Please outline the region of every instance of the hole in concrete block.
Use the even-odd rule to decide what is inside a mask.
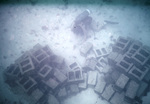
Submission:
[[[17,67],[13,73],[15,75],[19,73],[20,71],[19,67]]]
[[[97,65],[98,67],[102,67],[98,62]]]
[[[43,60],[46,56],[47,55],[43,54],[37,57],[38,61],[39,61]]]
[[[75,62],[69,66],[71,69],[72,69],[77,66],[77,63]]]
[[[124,45],[120,43],[117,43],[116,46],[123,48],[124,48]]]
[[[122,61],[120,63],[121,67],[122,66],[127,69],[128,69],[129,65]]]
[[[69,72],[69,80],[74,80],[75,78],[74,72]]]
[[[146,59],[145,58],[138,54],[136,54],[135,57],[136,58],[140,61],[142,62]]]
[[[35,57],[42,53],[42,51],[40,50],[38,50],[33,53],[33,54]]]
[[[81,74],[80,70],[79,70],[75,72],[75,75],[77,79],[80,79],[81,78]]]
[[[28,79],[29,81],[29,78],[25,77],[24,77],[18,82],[23,85],[26,81],[27,82]]]
[[[148,54],[145,50],[142,49],[138,52],[141,53],[143,56],[148,57],[149,56],[149,52]]]
[[[133,54],[137,51],[135,50],[133,50],[133,49],[129,51],[132,55]]]
[[[131,59],[130,58],[125,56],[124,59],[125,61],[131,63]]]
[[[102,65],[107,65],[107,62],[103,59],[101,59],[100,62]]]
[[[31,68],[32,66],[31,65],[27,65],[27,66],[21,69],[24,71],[25,71]]]
[[[46,73],[48,73],[46,72],[50,69],[47,67],[45,67],[39,72],[44,75]]]
[[[26,89],[30,88],[33,84],[33,83],[30,79],[24,86],[25,90]]]
[[[137,45],[133,45],[133,48],[136,49],[136,50],[140,48],[141,47]]]
[[[142,74],[138,71],[135,69],[131,72],[134,73],[136,76],[141,77]]]
[[[30,59],[26,60],[20,63],[21,65],[22,66],[23,66],[29,63],[30,61],[28,60]]]
[[[102,50],[102,52],[106,54],[107,52],[105,48],[100,49]]]
[[[96,50],[97,54],[100,55],[102,54],[100,50]]]
[[[129,41],[123,38],[121,38],[118,40],[124,43],[127,43]]]

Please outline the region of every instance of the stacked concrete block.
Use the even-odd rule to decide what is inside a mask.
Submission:
[[[127,51],[130,46],[132,42],[130,38],[127,38],[120,36],[119,37],[117,40],[117,43],[116,41],[114,48],[113,46],[113,50],[123,54],[126,52],[127,52]]]
[[[67,89],[68,95],[75,94],[79,92],[79,89],[77,84],[72,84],[68,86],[67,85]]]
[[[139,41],[134,41],[131,45],[129,49],[126,54],[131,57],[132,56],[142,47],[142,43]]]
[[[47,86],[49,87],[47,88],[49,88],[54,91],[54,90],[58,88],[59,84],[60,83],[53,78],[49,78],[49,79],[45,81],[46,80],[42,80],[43,83]]]
[[[86,60],[85,66],[84,69],[89,70],[95,70],[96,64],[97,64],[97,60],[96,59],[92,57],[92,58]]]
[[[86,57],[87,55],[93,47],[92,43],[88,42],[87,42],[83,44],[80,49],[80,53],[81,55]]]
[[[125,93],[125,99],[123,99],[127,102],[132,103],[134,98],[135,98],[137,91],[139,87],[139,84],[132,80],[129,82],[129,84]]]
[[[95,86],[97,81],[97,72],[95,71],[89,71],[88,74],[88,85],[90,85]]]
[[[129,78],[125,75],[123,74],[122,73],[116,82],[114,88],[116,91],[120,92],[124,89],[127,84],[129,80]]]
[[[130,57],[126,55],[124,55],[121,60],[117,62],[116,67],[116,68],[122,72],[128,72],[131,68],[133,65],[133,64]]]
[[[103,57],[108,55],[109,53],[107,49],[106,48],[102,48],[100,49],[94,49],[94,52],[97,58]]]
[[[36,87],[37,83],[33,78],[29,77],[21,77],[17,82],[18,85],[23,88],[26,93],[31,93],[34,89]]]
[[[78,66],[78,69],[74,70],[69,70],[67,74],[68,80],[69,83],[76,82],[81,82],[85,79],[83,79],[83,75],[82,71]]]
[[[111,99],[110,102],[112,104],[122,104],[123,101],[124,103],[124,92],[120,93],[116,92],[115,93]]]
[[[95,92],[99,93],[97,94],[102,94],[105,88],[106,84],[105,80],[104,79],[104,75],[100,75],[98,74],[97,82],[95,88],[94,87]]]
[[[101,73],[106,73],[110,71],[110,66],[108,64],[108,60],[105,58],[101,58],[98,60],[98,64],[97,62],[95,69],[99,71]]]
[[[57,69],[55,69],[54,72],[54,77],[61,83],[63,83],[67,81],[67,77],[61,72]]]
[[[140,68],[139,68],[135,66],[133,66],[129,72],[129,76],[130,74],[132,78],[136,80],[136,79],[140,81],[142,80],[149,70],[150,69],[146,67]]]
[[[113,89],[113,87],[110,83],[108,86],[107,85],[104,91],[101,95],[102,97],[108,101],[109,101],[115,92]]]
[[[140,68],[147,63],[150,57],[150,52],[148,48],[147,50],[147,48],[143,46],[144,47],[142,47],[139,49],[138,50],[132,57],[134,65],[135,65]]]
[[[136,95],[138,96],[136,97],[141,97],[145,94],[148,87],[148,83],[142,81],[140,84],[139,88]]]
[[[18,78],[20,75],[21,74],[19,66],[15,64],[13,64],[8,67],[7,68],[5,72],[5,75],[9,78],[7,79],[14,80],[18,79]]]
[[[31,94],[31,95],[36,101],[37,103],[44,95],[44,93],[40,90],[38,88],[34,90]]]
[[[62,99],[66,97],[67,96],[67,92],[65,87],[63,88],[61,88],[58,93],[59,100],[60,99]]]
[[[19,67],[22,75],[27,74],[25,73],[29,73],[35,69],[35,67],[33,63],[31,58],[29,57],[26,58],[20,61],[22,62],[19,63]]]
[[[41,78],[47,80],[45,79],[49,79],[50,75],[52,75],[52,70],[53,70],[51,66],[47,65],[45,65],[39,70],[38,74]]]
[[[86,89],[87,87],[87,83],[88,77],[87,73],[83,73],[83,75],[84,81],[79,83],[78,86],[80,89]]]

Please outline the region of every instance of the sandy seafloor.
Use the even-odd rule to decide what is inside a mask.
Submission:
[[[78,63],[82,65],[86,59],[80,56],[79,51],[80,45],[77,45],[74,50],[74,45],[78,43],[81,39],[81,37],[77,37],[71,30],[72,23],[77,15],[81,13],[86,9],[89,9],[91,12],[90,16],[97,22],[102,24],[104,20],[114,21],[120,23],[116,25],[108,25],[103,29],[98,32],[95,32],[93,36],[87,40],[93,43],[94,47],[109,47],[109,44],[112,43],[111,38],[116,39],[119,35],[127,37],[128,36],[137,40],[141,40],[144,45],[150,46],[150,6],[139,5],[133,4],[129,2],[122,3],[114,2],[111,4],[102,3],[100,2],[96,4],[69,4],[67,8],[63,4],[49,4],[47,5],[38,3],[34,6],[30,4],[18,4],[20,5],[10,4],[0,5],[0,69],[0,74],[2,74],[3,70],[17,59],[24,52],[32,48],[35,44],[39,43],[42,45],[48,44],[53,51],[58,55],[65,57],[66,62],[70,63],[74,60],[78,61]],[[83,91],[75,96],[72,97],[65,100],[62,104],[110,104],[103,100],[99,99],[97,94],[93,90],[89,88],[88,90]],[[0,75],[0,99],[7,98],[13,100],[20,99],[24,98],[21,96],[17,97],[17,95],[12,94],[9,87],[3,82],[3,77],[4,76]],[[145,100],[149,97],[143,97],[145,104],[150,104]]]

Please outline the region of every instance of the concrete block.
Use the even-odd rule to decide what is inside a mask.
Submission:
[[[88,84],[94,86],[96,85],[97,77],[97,72],[95,71],[89,71],[88,74]]]
[[[61,72],[57,69],[55,69],[54,73],[54,77],[61,83],[65,83],[63,82],[67,81],[67,77]]]
[[[59,82],[58,82],[54,79],[53,78],[49,78],[49,80],[45,81],[46,80],[42,80],[43,83],[53,90],[54,90],[59,86]]]
[[[68,95],[73,94],[79,93],[78,85],[76,84],[72,84],[68,86],[67,89]]]
[[[8,79],[14,80],[18,79],[18,78],[20,75],[21,74],[19,66],[15,64],[13,64],[8,67],[7,68],[5,72],[5,76],[6,75]]]
[[[124,100],[124,92],[120,93],[116,92],[113,97],[112,97],[110,101],[111,103],[112,104],[122,104],[122,103]]]
[[[102,94],[105,88],[106,84],[105,80],[104,79],[104,75],[99,75],[98,73],[98,77],[96,85],[94,91],[95,89],[95,92],[99,93],[97,94]]]
[[[116,52],[112,52],[108,55],[107,59],[108,57],[108,63],[113,66],[116,64],[115,58],[116,59],[118,55],[118,53]]]
[[[87,59],[85,65],[85,69],[88,70],[95,70],[95,67],[97,63],[97,60],[94,58],[89,58],[91,59]]]
[[[134,65],[135,65],[140,68],[142,66],[145,64],[146,64],[150,57],[150,51],[146,48],[144,46],[140,48],[132,57]]]
[[[31,94],[31,95],[36,101],[37,103],[43,95],[44,95],[42,91],[37,88],[37,89],[34,90]]]
[[[55,55],[53,60],[52,61],[52,62],[55,68],[56,67],[60,69],[65,65],[65,59],[63,57],[59,56],[57,56]]]
[[[87,83],[88,77],[87,73],[83,73],[83,75],[84,81],[79,83],[78,86],[80,89],[86,89],[87,87]]]
[[[61,88],[58,93],[58,97],[61,99],[67,96],[67,92],[65,87],[63,88]]]
[[[101,48],[99,49],[94,49],[94,52],[97,58],[103,57],[109,55],[109,53],[107,49],[105,48]]]
[[[147,82],[150,82],[150,72],[149,70],[145,76],[144,76],[143,80]]]
[[[116,70],[111,73],[111,77],[114,81],[115,83],[117,81],[121,74],[119,71]]]
[[[83,79],[83,74],[81,69],[75,69],[77,70],[72,70],[68,71],[67,75],[68,79],[69,84],[70,83],[75,82],[81,82],[85,79]]]
[[[133,76],[133,80],[135,78],[140,81],[142,80],[149,70],[150,69],[146,67],[140,68],[142,69],[135,67],[137,66],[133,66],[129,72],[129,76],[130,74],[132,78]]]
[[[25,92],[29,93],[32,92],[37,84],[37,83],[33,78],[29,77],[21,77],[17,82],[19,86],[23,88]]]
[[[48,99],[47,103],[50,104],[60,104],[57,98],[53,95],[49,93],[48,95]]]
[[[129,80],[129,78],[125,75],[123,74],[122,73],[116,82],[114,88],[115,90],[120,92],[124,89],[127,84]]]
[[[136,97],[141,97],[147,92],[145,92],[148,87],[148,83],[146,83],[142,81],[143,82],[141,82],[136,95],[138,96]]]
[[[48,45],[45,46],[41,48],[51,57],[55,54],[53,52]]]
[[[24,59],[19,63],[19,67],[22,75],[23,75],[32,71],[36,68],[35,67],[33,63],[31,58],[29,57],[28,57]]]
[[[132,80],[129,82],[129,84],[125,93],[125,99],[123,99],[127,102],[128,102],[132,103],[134,98],[135,98],[137,91],[139,87],[139,84]]]
[[[79,67],[81,69],[80,65],[76,62],[73,62],[73,63],[69,65],[69,69],[74,70],[78,69]]]
[[[108,101],[109,101],[115,92],[113,89],[113,86],[111,84],[107,86],[106,87],[104,91],[101,96]]]
[[[93,44],[89,42],[87,42],[83,44],[80,49],[80,53],[81,55],[86,57],[89,52],[93,47]]]
[[[116,41],[114,48],[113,46],[113,50],[119,52],[120,54],[120,52],[124,54],[126,51],[127,53],[128,48],[130,47],[131,43],[132,42],[130,38],[127,38],[120,36],[119,37],[117,40],[117,43]]]
[[[45,65],[39,70],[38,75],[43,79],[49,79],[50,75],[52,75],[52,70],[53,70],[51,66],[47,65]]]
[[[109,67],[107,59],[103,58],[101,58],[98,60],[98,64],[97,62],[95,69],[99,71],[101,73],[106,73],[110,71],[110,65]]]

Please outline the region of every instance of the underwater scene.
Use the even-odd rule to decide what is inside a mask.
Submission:
[[[1,0],[0,3],[0,104],[150,104],[150,0]]]

